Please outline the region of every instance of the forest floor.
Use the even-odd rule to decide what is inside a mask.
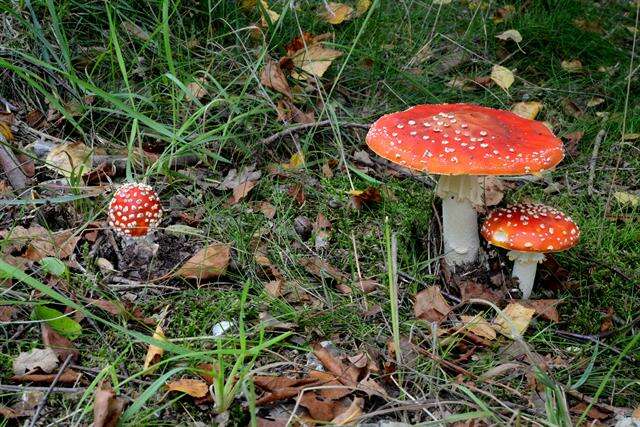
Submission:
[[[344,6],[319,1],[95,2],[67,0],[56,2],[0,2],[0,390],[0,425],[210,425],[215,424],[268,426],[399,422],[432,425],[610,425],[640,416],[640,88],[636,45],[639,2],[558,0],[513,1],[457,0],[344,1]],[[540,176],[485,181],[486,205],[479,207],[481,219],[494,207],[522,201],[545,203],[570,215],[582,230],[576,247],[547,257],[540,267],[532,298],[522,302],[505,251],[482,244],[482,262],[464,273],[441,267],[440,201],[434,196],[434,178],[395,166],[374,155],[364,143],[368,126],[382,115],[417,104],[463,102],[505,109],[545,122],[565,144],[566,156],[555,170]],[[128,243],[108,228],[106,209],[115,187],[128,180],[147,182],[157,190],[166,215],[151,237]],[[522,327],[517,334],[499,327],[504,311]]]

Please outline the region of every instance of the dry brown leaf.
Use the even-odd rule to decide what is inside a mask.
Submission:
[[[278,62],[276,62],[270,59],[267,59],[260,76],[260,80],[263,85],[275,90],[291,99],[293,98],[291,89],[283,72]]]
[[[206,382],[202,380],[196,379],[179,379],[167,383],[166,386],[169,391],[177,391],[182,392],[196,398],[201,398],[205,396],[209,393],[209,388]]]
[[[299,264],[303,266],[308,272],[321,279],[332,279],[339,283],[343,283],[347,281],[348,277],[347,275],[331,265],[327,262],[317,257],[307,257],[299,260]]]
[[[276,213],[276,209],[273,205],[268,202],[264,201],[258,203],[258,208],[263,215],[268,219],[272,219],[274,218]]]
[[[539,112],[542,108],[543,104],[537,101],[530,101],[526,102],[519,102],[513,105],[511,109],[512,112],[517,115],[527,119],[534,120]]]
[[[9,241],[10,245],[5,248],[7,252],[22,251],[23,246],[28,245],[23,257],[33,261],[37,261],[48,256],[64,259],[70,256],[73,252],[77,243],[80,239],[82,235],[74,235],[74,230],[63,230],[52,233],[43,227],[39,226],[33,226],[27,229],[21,226],[16,226],[9,230],[4,230],[0,231],[0,237]]]
[[[11,321],[17,312],[18,310],[16,307],[7,305],[8,306],[0,306],[0,322],[7,322]]]
[[[109,385],[102,383],[96,390],[94,397],[93,413],[94,415],[93,427],[116,427],[125,405],[125,399],[116,396],[114,391]]]
[[[68,142],[54,146],[47,155],[45,166],[54,171],[66,177],[74,176],[79,177],[90,171],[92,166],[92,149],[88,147],[82,142]]]
[[[243,199],[247,196],[252,189],[257,185],[258,181],[246,181],[236,186],[233,190],[233,196],[229,199],[228,203],[231,205],[239,203]]]
[[[319,14],[321,18],[332,25],[336,25],[351,19],[355,10],[352,7],[342,3],[332,2],[327,2],[329,3],[324,3]]]
[[[306,80],[309,75],[321,78],[327,70],[333,61],[344,54],[340,51],[325,47],[322,43],[317,43],[301,49],[292,55],[291,60],[294,66],[303,71],[302,73],[295,70],[291,73],[292,77],[299,80]]]
[[[364,190],[352,190],[348,192],[351,196],[351,203],[355,209],[360,209],[364,206],[368,206],[377,204],[382,201],[382,197],[379,189],[375,187],[369,187]]]
[[[302,406],[307,409],[310,415],[314,420],[323,421],[331,421],[336,415],[338,411],[337,409],[340,405],[335,401],[326,399],[313,392],[304,392],[299,401],[300,406]]]
[[[140,27],[134,23],[129,21],[122,21],[121,26],[124,31],[130,35],[135,37],[145,42],[150,41],[150,37],[148,33]]]
[[[416,295],[414,307],[414,311],[415,317],[432,322],[439,322],[446,318],[446,317],[451,310],[451,308],[443,296],[438,286],[431,286],[420,292]]]
[[[568,72],[573,73],[581,72],[582,70],[583,65],[579,59],[576,59],[572,60],[563,60],[561,63],[561,68]]]
[[[494,327],[496,331],[510,338],[513,338],[512,331],[512,325],[520,336],[526,331],[535,312],[533,308],[528,308],[518,303],[513,302],[508,304],[506,308],[503,310],[503,314],[498,314],[494,320]],[[510,321],[504,318],[505,315]]]
[[[489,301],[497,304],[502,301],[503,297],[499,292],[488,288],[474,281],[465,281],[460,283],[459,288],[460,288],[461,298],[463,302],[467,302],[471,299],[481,299]]]
[[[343,412],[332,420],[330,424],[340,426],[347,425],[351,425],[356,423],[363,414],[364,399],[357,397],[353,399],[353,400],[350,406]]]
[[[566,139],[565,150],[570,156],[575,156],[579,154],[578,145],[584,135],[584,131],[577,131],[567,134],[564,138]]]
[[[507,68],[497,64],[492,67],[491,75],[491,79],[500,87],[507,92],[510,87],[514,82],[515,80],[513,72]]]
[[[15,375],[10,378],[11,381],[16,382],[50,383],[57,379],[58,383],[68,384],[72,384],[77,382],[81,378],[81,373],[68,368],[59,375],[57,372],[45,374],[33,374]]]
[[[39,349],[35,348],[28,352],[22,352],[13,362],[13,372],[17,375],[22,375],[33,370],[38,368],[47,373],[51,373],[58,365],[58,358],[54,351],[50,348],[44,349]]]
[[[151,344],[148,349],[145,359],[143,367],[145,371],[145,375],[149,375],[153,373],[157,368],[156,364],[160,361],[164,353],[164,349],[155,345]],[[163,330],[159,323],[156,328],[152,337],[157,340],[164,341],[166,340]]]
[[[76,362],[79,356],[79,352],[70,340],[54,331],[52,328],[45,323],[41,323],[42,340],[45,347],[50,348],[55,352],[59,360],[64,360],[69,356],[71,356],[71,361]]]
[[[483,207],[488,206],[495,206],[499,204],[502,200],[504,196],[504,192],[505,188],[504,182],[498,177],[494,176],[486,176],[481,178],[482,186],[484,190],[484,203]]]
[[[592,406],[587,413],[587,415],[590,419],[595,420],[601,421],[610,418],[611,414],[603,412],[595,406]],[[580,402],[570,408],[570,412],[577,415],[581,415],[587,409],[588,405],[584,402]]]
[[[225,273],[230,261],[231,248],[228,244],[215,243],[206,246],[200,250],[182,265],[176,274],[181,277],[193,279],[204,280],[219,277]]]
[[[490,340],[494,340],[496,337],[496,333],[489,323],[482,315],[479,314],[475,316],[461,315],[460,317],[464,327],[474,334],[483,338]]]
[[[335,375],[337,380],[343,384],[352,386],[356,384],[360,370],[354,366],[347,366],[340,360],[331,354],[331,352],[317,342],[313,347],[314,355],[318,358],[325,368],[328,371]]]
[[[534,309],[536,314],[549,321],[556,323],[560,322],[559,314],[556,307],[562,302],[558,299],[543,299],[541,300],[518,300],[518,303],[526,307]]]
[[[191,82],[187,85],[187,89],[192,97],[199,100],[208,95],[208,91],[205,87],[207,80],[205,77],[201,77],[194,79],[196,80]]]

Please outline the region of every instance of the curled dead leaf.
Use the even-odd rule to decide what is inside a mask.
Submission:
[[[260,80],[263,85],[275,90],[291,99],[293,98],[291,89],[283,72],[278,62],[268,59],[266,61],[260,76]]]
[[[418,293],[416,296],[414,306],[414,313],[417,318],[433,322],[439,322],[446,318],[446,317],[451,310],[451,308],[443,296],[438,286],[431,286]]]
[[[151,344],[148,349],[145,359],[143,367],[147,376],[153,373],[157,367],[153,365],[155,365],[159,362],[162,357],[164,353],[164,349],[155,345]],[[164,341],[166,340],[163,330],[160,324],[158,324],[152,337],[157,340]]]
[[[191,279],[204,280],[219,277],[225,273],[230,261],[231,247],[227,244],[215,243],[206,246],[200,250],[182,265],[176,274],[181,277]]]
[[[79,177],[90,171],[92,166],[92,149],[88,147],[82,142],[67,142],[53,147],[47,155],[45,166],[54,171],[66,177],[74,176]]]
[[[93,427],[116,427],[125,405],[125,401],[122,397],[117,397],[115,393],[111,387],[105,383],[102,383],[96,390],[94,397],[93,413],[94,417]]]
[[[207,395],[209,391],[209,387],[205,381],[197,379],[179,379],[167,383],[166,386],[169,391],[176,391],[184,393],[197,398],[201,398]]]

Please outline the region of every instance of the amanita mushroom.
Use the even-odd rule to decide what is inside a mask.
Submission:
[[[544,253],[563,251],[572,247],[578,242],[580,232],[578,227],[572,219],[556,209],[540,204],[520,204],[493,210],[484,223],[481,230],[482,235],[490,244],[510,250],[507,254],[510,260],[514,261],[512,276],[518,279],[524,300],[530,297],[538,264],[544,260]]]
[[[366,137],[367,144],[375,153],[388,160],[411,169],[441,175],[436,192],[442,199],[443,236],[446,263],[454,266],[476,261],[479,246],[477,215],[474,206],[483,204],[483,192],[477,176],[490,175],[508,175],[539,174],[556,166],[564,156],[563,144],[544,124],[518,116],[513,113],[470,104],[433,104],[415,106],[407,110],[383,116],[372,125]]]
[[[146,236],[152,228],[156,227],[159,223],[162,215],[162,208],[158,196],[151,186],[139,183],[127,183],[117,189],[109,205],[108,210],[109,224],[119,235],[136,238]]]

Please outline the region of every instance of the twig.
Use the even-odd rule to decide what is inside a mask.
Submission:
[[[602,346],[619,355],[623,352],[620,350],[603,342],[601,337],[597,335],[584,335],[562,330],[556,330],[555,333],[560,336],[566,338],[573,339],[577,341],[586,341],[590,342],[597,343]],[[624,355],[624,359],[633,363],[638,361],[639,359],[629,355]]]
[[[285,136],[293,134],[293,133],[311,128],[320,127],[331,126],[331,120],[322,120],[324,121],[309,123],[305,123],[293,126],[276,133],[268,137],[261,140],[259,143],[264,145],[269,144]],[[347,122],[345,123],[339,123],[339,126],[344,127],[350,127],[364,129],[369,129],[370,124],[353,123]]]
[[[10,385],[0,384],[0,391],[11,392],[21,392],[30,391],[41,392],[45,392],[50,390],[50,393],[81,393],[86,391],[86,387],[77,387],[73,388],[63,387],[57,387],[31,386],[26,386]]]
[[[620,414],[624,414],[631,411],[629,409],[625,408],[616,407],[602,402],[600,402],[585,394],[574,390],[569,389],[564,391],[572,397],[594,406],[595,406],[617,415]]]
[[[58,372],[53,380],[51,384],[47,389],[44,395],[38,405],[36,411],[30,421],[29,427],[33,427],[37,421],[42,410],[52,390],[57,382],[59,378],[70,362],[73,355],[69,354],[64,361]]]
[[[606,129],[601,129],[598,133],[595,138],[594,145],[591,157],[589,161],[588,189],[588,195],[593,196],[594,190],[595,168],[598,156],[600,146],[602,142],[606,135]]]
[[[144,283],[118,276],[110,277],[110,282],[113,282],[108,287],[121,290],[124,289],[149,288],[153,288],[175,290],[180,290],[180,288],[172,286],[162,285],[157,285],[150,283]]]
[[[18,160],[3,135],[0,135],[0,164],[1,164],[5,174],[14,190],[19,191],[27,187],[28,178],[22,169]]]

